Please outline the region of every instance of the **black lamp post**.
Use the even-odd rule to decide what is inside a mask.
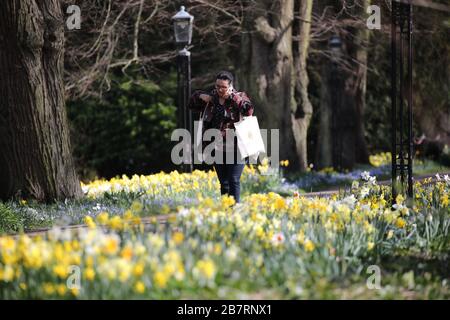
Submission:
[[[340,88],[341,84],[339,73],[338,62],[342,53],[342,43],[340,37],[337,35],[333,35],[329,40],[329,48],[331,52],[331,59],[332,63],[331,66],[330,86],[331,92],[330,99],[332,119],[331,127],[332,137],[332,159],[333,167],[340,171],[342,168],[342,154],[343,150],[342,145],[342,136],[340,120],[340,114],[341,92]]]
[[[190,53],[186,48],[191,42],[192,37],[193,21],[194,17],[185,11],[185,7],[182,5],[180,11],[175,15],[172,18],[174,26],[175,42],[179,50],[177,58],[178,110],[178,123],[180,127],[187,129],[192,137],[192,115],[191,111],[187,109],[188,100],[191,93],[191,78]],[[188,159],[184,158],[182,168],[183,172],[193,172],[192,149],[192,141],[189,146],[190,150],[190,156]]]
[[[391,74],[391,92],[392,114],[392,189],[393,203],[395,203],[396,196],[399,192],[404,193],[406,190],[409,197],[413,197],[413,142],[412,138],[413,124],[412,74],[413,70],[413,52],[412,47],[413,25],[413,14],[411,1],[407,2],[400,2],[397,0],[392,0],[391,41],[391,63],[392,67]]]

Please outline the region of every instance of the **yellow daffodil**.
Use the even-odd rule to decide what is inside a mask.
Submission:
[[[184,239],[184,237],[183,233],[179,232],[174,232],[172,236],[172,239],[176,245],[178,245],[182,243]]]
[[[155,273],[153,277],[153,280],[156,286],[160,288],[164,288],[167,286],[168,278],[163,272],[159,271],[155,272]]]
[[[145,291],[145,286],[143,282],[142,281],[138,281],[134,286],[134,291],[140,294],[144,293]]]
[[[89,281],[90,281],[94,280],[95,276],[95,272],[93,268],[88,267],[85,271],[84,273],[84,277]]]
[[[96,219],[98,223],[103,224],[101,225],[105,225],[107,224],[109,219],[109,215],[108,213],[103,211],[104,212],[102,212],[98,215]]]
[[[96,226],[96,225],[92,217],[90,216],[86,216],[84,219],[85,224],[90,228],[95,228]]]
[[[401,218],[397,218],[395,224],[397,228],[404,228],[406,224],[405,220]]]
[[[304,242],[304,247],[307,252],[311,252],[314,251],[315,247],[314,243],[310,240],[309,239]]]
[[[202,259],[197,262],[195,268],[201,276],[207,279],[211,279],[215,277],[216,271],[216,267],[213,261],[209,259]]]
[[[55,286],[51,283],[44,283],[43,285],[43,289],[44,293],[48,295],[52,295],[54,294],[56,290]]]

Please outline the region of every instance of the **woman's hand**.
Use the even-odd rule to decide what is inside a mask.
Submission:
[[[233,91],[233,87],[234,86],[230,85],[224,97],[225,98],[229,98]]]
[[[211,101],[212,97],[209,95],[205,94],[201,94],[200,93],[199,98],[202,100],[207,103]]]

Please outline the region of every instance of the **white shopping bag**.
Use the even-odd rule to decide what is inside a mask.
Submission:
[[[260,153],[265,153],[265,148],[263,140],[260,131],[259,125],[256,116],[249,116],[242,118],[244,119],[234,124],[238,143],[238,147],[241,154],[241,159],[248,157],[252,158],[256,160]]]
[[[196,131],[196,135],[195,148],[196,153],[195,155],[200,162],[203,162],[203,146],[202,144],[203,136],[204,116],[206,112],[206,110],[204,110],[201,114],[198,122],[198,126]]]

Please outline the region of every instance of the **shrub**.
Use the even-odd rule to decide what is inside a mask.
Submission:
[[[23,225],[21,221],[21,220],[9,206],[3,203],[0,203],[0,234],[7,233],[17,232],[22,230],[23,229]]]
[[[91,179],[98,175],[108,178],[121,174],[147,174],[172,169],[172,164],[166,160],[170,158],[171,144],[167,143],[170,139],[171,132],[176,126],[176,108],[173,101],[175,81],[171,78],[159,85],[149,80],[127,81],[121,79],[113,83],[110,91],[102,97],[83,101],[79,100],[68,103],[68,114],[71,126],[72,140],[74,148],[74,154],[80,175],[86,179]]]

